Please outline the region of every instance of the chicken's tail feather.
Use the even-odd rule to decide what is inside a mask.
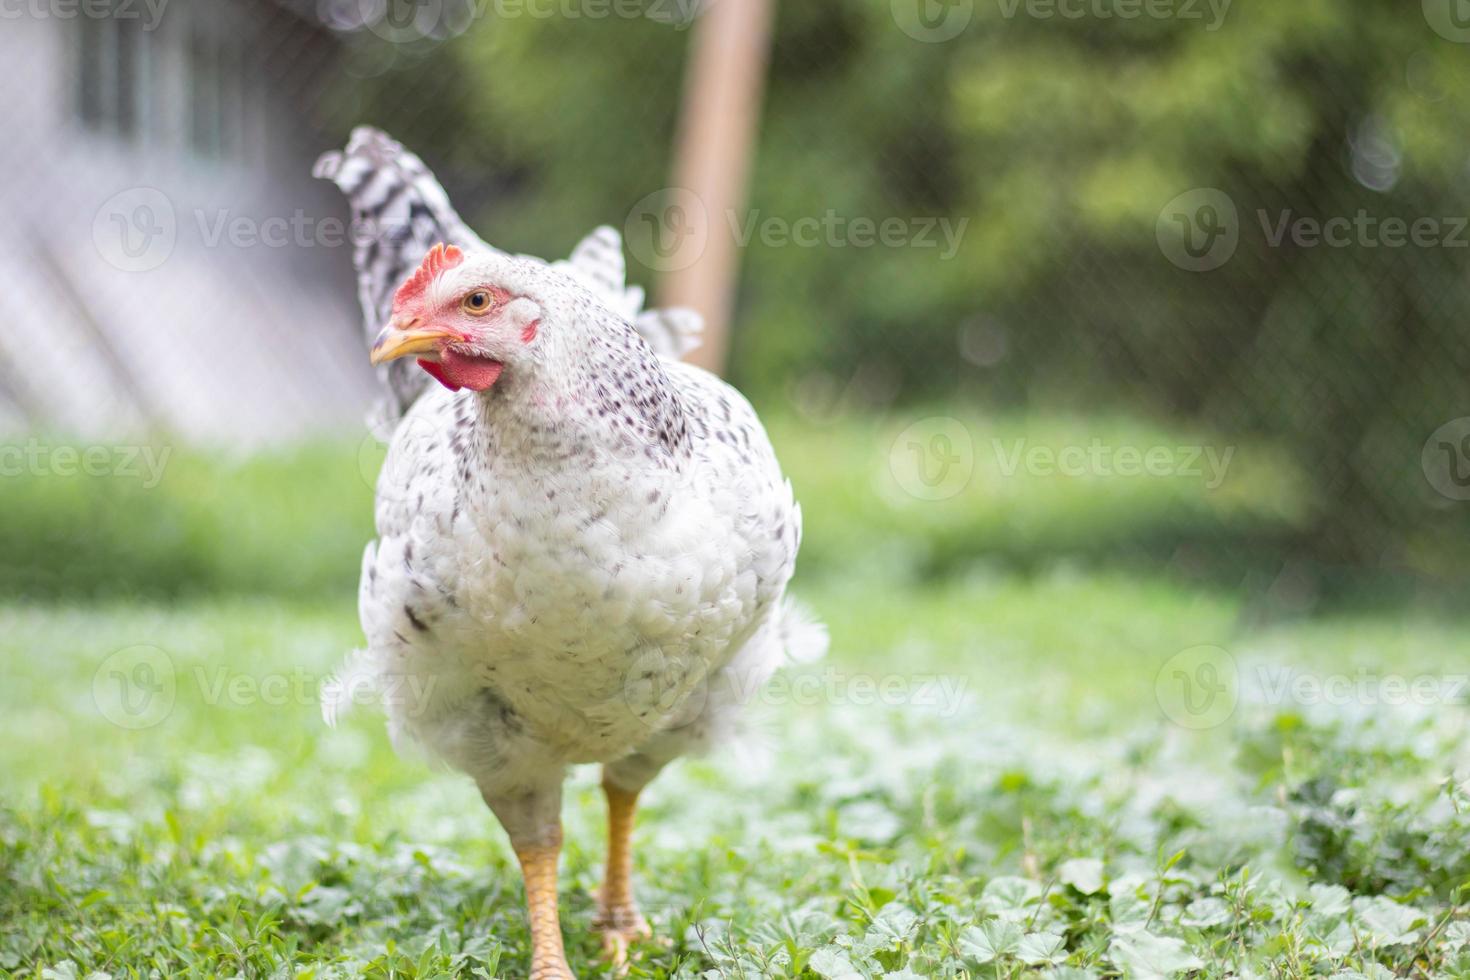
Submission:
[[[693,310],[680,307],[671,307],[647,310],[638,315],[634,321],[635,330],[646,340],[657,354],[671,360],[682,360],[684,356],[701,345],[704,326],[703,316]]]
[[[644,309],[645,293],[641,287],[627,285],[622,236],[611,226],[604,225],[595,229],[580,241],[568,259],[553,263],[553,267],[577,280],[597,294],[604,304],[626,319],[660,357],[677,361],[700,345],[704,324],[703,317],[693,309],[681,308]]]
[[[463,248],[489,248],[458,216],[439,182],[418,157],[382,131],[362,125],[354,129],[344,150],[324,153],[315,164],[313,175],[333,182],[345,193],[352,210],[352,236],[364,330],[369,345],[390,317],[394,293],[435,243],[443,242]],[[415,401],[429,382],[429,377],[409,360],[394,361],[378,369],[390,397],[378,414],[394,421]]]

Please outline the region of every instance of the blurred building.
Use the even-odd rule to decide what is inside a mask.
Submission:
[[[375,384],[364,354],[342,204],[333,188],[310,177],[312,158],[342,136],[322,132],[311,115],[340,53],[339,43],[309,9],[261,0],[117,0],[104,17],[92,5],[31,4],[6,11],[0,55],[11,96],[0,101],[0,160],[6,177],[0,200],[0,430],[101,437],[153,428],[195,441],[256,444],[358,426]]]

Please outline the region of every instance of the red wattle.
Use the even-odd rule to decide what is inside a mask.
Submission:
[[[450,350],[444,350],[438,363],[421,359],[417,362],[428,373],[452,392],[465,388],[476,391],[483,391],[491,387],[498,379],[504,366],[501,362],[486,358],[463,355]]]
[[[461,386],[452,382],[448,379],[438,363],[424,359],[418,359],[416,363],[442,385],[452,391],[459,391]]]

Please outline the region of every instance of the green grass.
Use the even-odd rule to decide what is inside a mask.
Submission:
[[[677,764],[650,788],[637,834],[638,890],[662,943],[642,949],[633,977],[1470,976],[1470,928],[1461,905],[1470,870],[1470,762],[1465,745],[1470,620],[1411,606],[1323,611],[1279,588],[1266,603],[1164,564],[1140,572],[1140,553],[1112,563],[1100,541],[1127,531],[1180,546],[1264,524],[1288,527],[1307,506],[1279,464],[1241,465],[1229,502],[1184,480],[1084,481],[995,476],[978,461],[970,486],[945,502],[916,502],[885,488],[892,425],[847,423],[806,437],[782,422],[774,430],[805,502],[813,560],[798,589],[832,627],[832,655],[787,676],[755,711],[750,750]],[[366,710],[327,730],[314,703],[317,686],[359,637],[350,591],[368,496],[352,448],[230,463],[184,456],[155,491],[68,485],[11,487],[37,532],[113,563],[78,586],[0,606],[0,972],[20,976],[525,976],[528,946],[515,861],[471,784],[392,754],[379,719]],[[562,907],[572,963],[582,977],[601,975],[590,919],[603,841],[594,770],[578,770],[567,798]],[[78,508],[115,500],[119,515],[100,519],[101,544],[65,530]],[[1208,681],[1201,659],[1227,689],[1192,713],[1180,698],[1180,677]],[[1091,429],[1073,420],[1074,436],[1185,440],[1116,421]],[[1311,681],[1347,684],[1347,697],[1314,695]],[[1028,561],[995,560],[985,546],[1009,544]],[[63,569],[12,526],[11,542]],[[127,549],[153,541],[145,561],[130,569]],[[1420,683],[1420,697],[1394,697],[1398,680]],[[178,582],[150,587],[141,577],[162,569]],[[184,555],[194,582],[169,568]]]

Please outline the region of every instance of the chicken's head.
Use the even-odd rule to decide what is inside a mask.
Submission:
[[[447,388],[483,391],[495,384],[505,368],[528,364],[535,360],[534,350],[542,314],[540,305],[516,288],[516,259],[491,253],[468,261],[459,248],[437,243],[426,255],[417,271],[399,287],[394,298],[391,319],[372,346],[371,360],[374,365],[415,354],[421,367]]]

